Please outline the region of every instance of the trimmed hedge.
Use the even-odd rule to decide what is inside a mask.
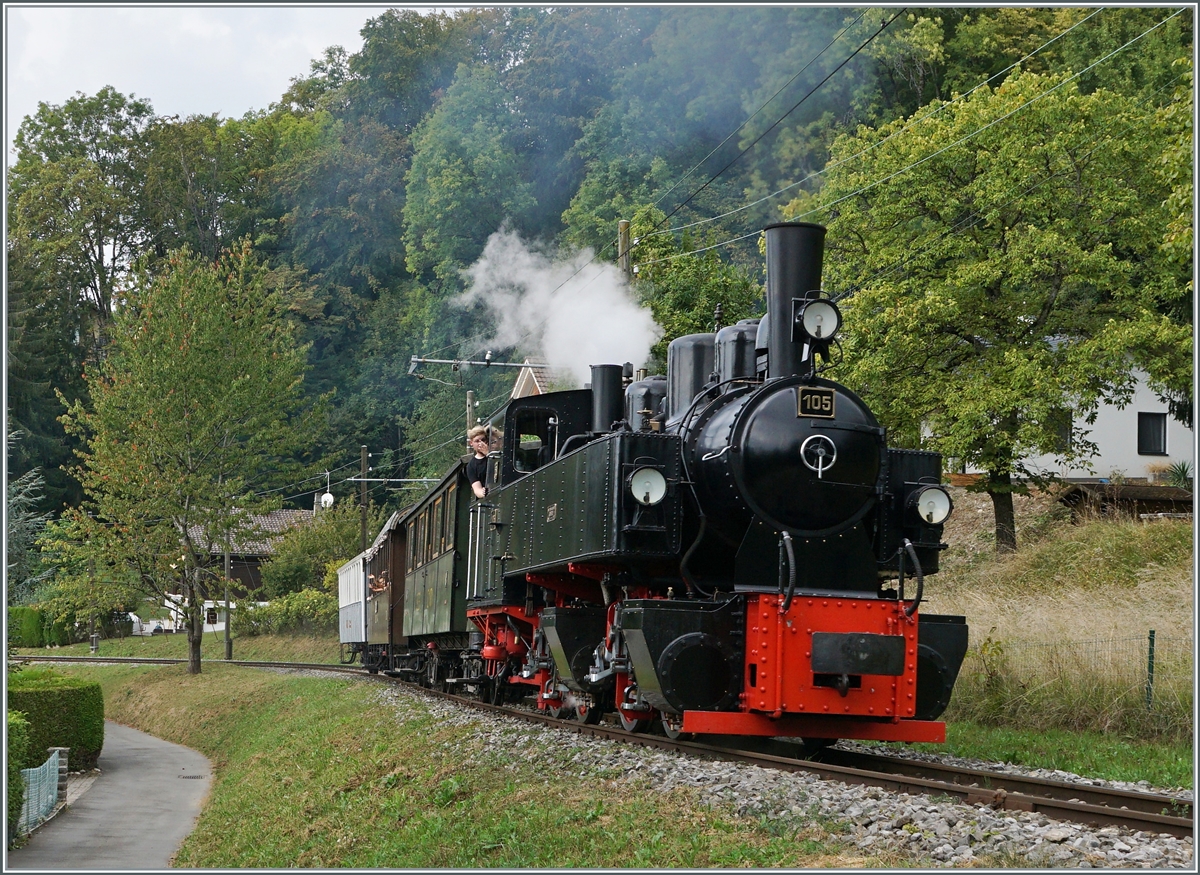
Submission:
[[[29,725],[29,746],[20,768],[38,767],[45,761],[47,748],[57,746],[70,748],[69,761],[71,770],[87,770],[95,767],[103,745],[104,735],[104,707],[102,689],[98,683],[55,674],[47,670],[25,670],[9,676],[8,709],[24,712]]]
[[[9,709],[7,713],[6,741],[7,745],[7,776],[8,784],[6,806],[7,835],[9,843],[14,839],[24,800],[24,784],[20,772],[29,750],[29,733],[30,727],[23,713]]]
[[[10,641],[15,647],[30,648],[37,648],[49,645],[63,646],[73,643],[72,631],[67,623],[58,621],[49,622],[43,612],[37,608],[25,606],[13,606],[8,608],[8,631]]]

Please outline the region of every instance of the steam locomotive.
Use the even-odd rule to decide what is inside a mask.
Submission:
[[[549,713],[592,723],[611,711],[628,731],[800,738],[816,748],[840,738],[940,742],[946,729],[937,719],[947,706],[968,643],[965,617],[920,613],[926,577],[937,572],[942,530],[953,506],[935,453],[887,448],[885,431],[855,392],[820,375],[836,347],[842,314],[820,290],[825,228],[803,222],[767,226],[766,315],[670,343],[666,376],[633,375],[630,365],[594,365],[590,388],[513,399],[487,422],[497,441],[489,457],[489,494],[477,501],[459,463],[416,505],[391,517],[371,547],[339,570],[341,634],[345,662],[494,701],[527,697]]]

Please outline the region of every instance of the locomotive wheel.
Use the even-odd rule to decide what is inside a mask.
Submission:
[[[575,705],[575,718],[577,722],[589,725],[596,725],[600,723],[603,715],[601,709],[597,707],[580,704]]]
[[[559,704],[561,705],[556,705],[548,706],[546,710],[549,716],[556,719],[563,719],[567,714],[568,710],[566,706]]]
[[[627,716],[627,712],[617,708],[620,724],[625,731],[632,733],[641,733],[646,731],[650,727],[652,720],[651,716],[637,717]],[[647,713],[645,712],[628,712],[631,713]]]
[[[682,730],[683,719],[682,715],[674,714],[663,712],[661,715],[661,724],[665,735],[672,740],[687,740],[692,737],[692,733],[684,733]]]

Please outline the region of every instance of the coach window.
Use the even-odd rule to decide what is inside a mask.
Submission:
[[[419,522],[419,544],[418,548],[419,554],[419,565],[424,566],[428,561],[428,508],[424,508],[418,516]]]
[[[1167,455],[1166,435],[1167,425],[1165,413],[1144,413],[1138,412],[1138,455]]]
[[[433,525],[431,533],[432,551],[431,558],[435,558],[443,553],[442,535],[444,528],[444,503],[443,496],[439,496],[434,500],[432,516],[433,520]]]
[[[412,572],[416,566],[416,562],[415,558],[417,541],[416,540],[416,525],[415,520],[410,520],[406,525],[407,531],[406,558],[406,571]]]
[[[457,506],[456,503],[457,483],[451,483],[446,493],[446,505],[445,522],[443,534],[443,549],[448,550],[452,548],[454,541],[454,524]]]
[[[422,515],[424,520],[425,556],[426,562],[433,561],[435,540],[433,525],[434,515],[434,510],[433,506],[427,506]]]

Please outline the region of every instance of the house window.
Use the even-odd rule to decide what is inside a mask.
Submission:
[[[215,625],[217,622],[217,610],[214,608],[209,608],[206,612],[206,623],[210,625]]]
[[[1138,455],[1167,455],[1166,436],[1167,415],[1163,413],[1144,413],[1138,412]]]
[[[1073,417],[1070,409],[1058,408],[1051,412],[1048,424],[1055,434],[1055,452],[1064,454],[1070,451],[1072,444],[1072,431]]]

